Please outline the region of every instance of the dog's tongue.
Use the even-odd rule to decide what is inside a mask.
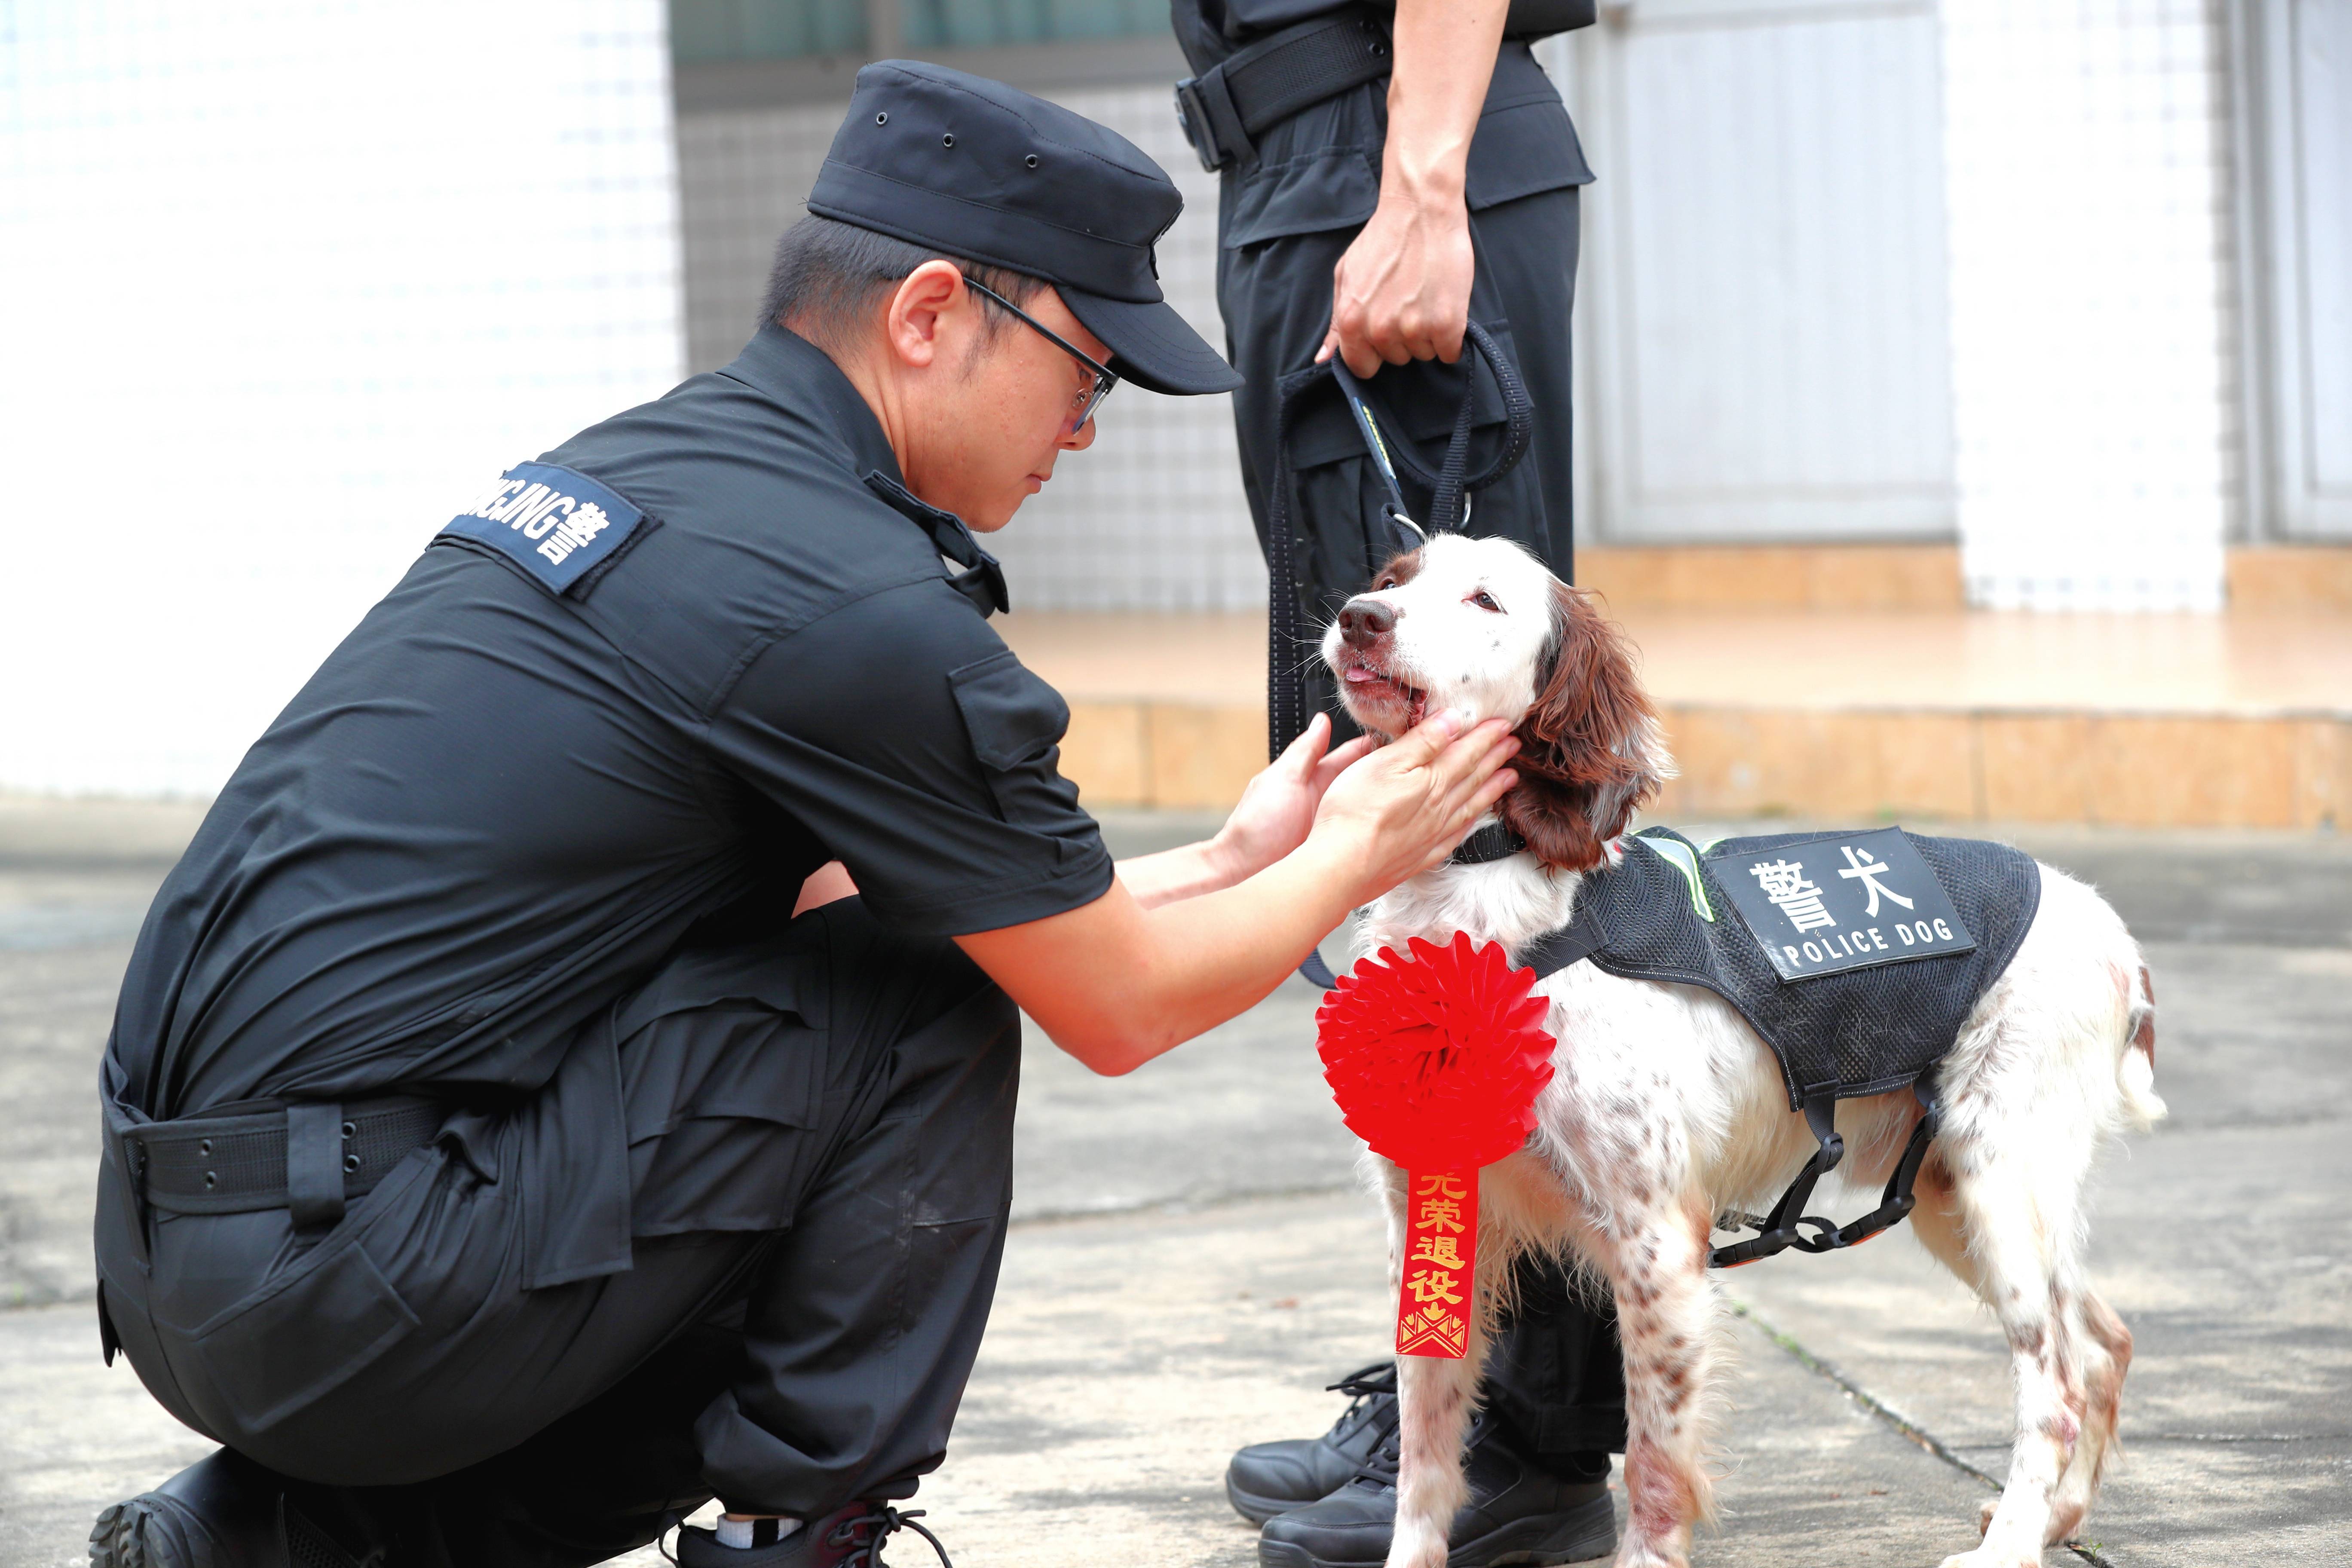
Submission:
[[[1348,668],[1343,678],[1349,683],[1366,683],[1375,681],[1381,679],[1365,668],[1359,666]]]

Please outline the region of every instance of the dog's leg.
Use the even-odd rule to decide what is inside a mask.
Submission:
[[[2086,1415],[2081,1312],[2084,1296],[2075,1256],[2074,1203],[2082,1171],[2012,1152],[1993,1152],[1969,1140],[1948,1140],[1913,1216],[1922,1240],[1975,1288],[2000,1321],[2011,1348],[2015,1382],[2016,1431],[2007,1484],[1984,1521],[1984,1542],[1975,1551],[1946,1559],[1944,1568],[2026,1568],[2042,1563],[2043,1545],[2080,1521],[2063,1518],[2057,1493],[2075,1458]]]
[[[1915,1187],[1916,1205],[1910,1215],[1910,1229],[1922,1247],[1989,1306],[1992,1303],[1981,1273],[1968,1252],[1959,1207],[1948,1173],[1943,1168],[1941,1149],[1934,1149],[1921,1167]],[[1983,1502],[1977,1521],[1979,1536],[1989,1529],[2000,1500],[1998,1494]]]
[[[1400,1358],[1400,1462],[1397,1515],[1387,1568],[1446,1568],[1452,1523],[1469,1495],[1464,1470],[1464,1447],[1489,1339],[1483,1311],[1474,1316],[1468,1355],[1459,1359],[1409,1356]],[[1491,1282],[1482,1278],[1481,1291],[1491,1292]]]
[[[2114,1450],[2121,1389],[2132,1354],[2132,1337],[2127,1328],[2097,1294],[2084,1290],[2078,1296],[2077,1343],[2082,1354],[2084,1403],[2081,1431],[2072,1461],[2053,1498],[2053,1517],[2046,1539],[2053,1544],[2078,1534],[2095,1496],[2105,1464]]]
[[[1629,1439],[1623,1470],[1629,1518],[1616,1560],[1617,1568],[1685,1568],[1693,1523],[1712,1513],[1712,1485],[1700,1461],[1711,1415],[1710,1389],[1717,1368],[1717,1294],[1706,1270],[1707,1218],[1703,1204],[1655,1210],[1612,1228],[1603,1258],[1615,1294],[1624,1361]]]

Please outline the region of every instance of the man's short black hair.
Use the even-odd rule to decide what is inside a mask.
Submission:
[[[973,263],[850,224],[812,215],[801,218],[779,239],[760,319],[761,325],[789,323],[821,347],[844,343],[869,318],[884,296],[919,267],[937,258],[950,261],[969,277],[1023,306],[1048,285],[1034,276]],[[982,295],[986,334],[991,340],[1013,319]]]

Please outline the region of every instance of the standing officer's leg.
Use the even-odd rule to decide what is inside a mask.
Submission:
[[[268,1248],[167,1236],[156,1261],[171,1293],[158,1335],[146,1301],[108,1296],[145,1381],[184,1419],[230,1443],[226,1453],[102,1518],[92,1552],[102,1568],[263,1559],[291,1549],[391,1564],[585,1565],[640,1544],[715,1493],[737,1510],[824,1519],[866,1501],[905,1497],[939,1460],[990,1302],[1007,1206],[1019,1033],[1011,1004],[948,942],[894,938],[849,900],[759,937],[684,949],[634,998],[584,1030],[539,1104],[450,1131],[312,1247],[352,1252],[415,1327],[383,1349],[337,1342],[353,1325],[301,1315],[261,1327],[305,1366],[343,1355],[365,1363],[329,1390],[253,1415],[249,1357],[226,1364],[173,1321],[260,1314],[285,1289]],[[552,1191],[565,1180],[595,1186],[592,1148],[604,1111],[626,1138],[623,1266],[596,1260],[598,1208]],[[602,1273],[529,1287],[534,1268],[570,1251]],[[218,1314],[188,1298],[208,1291],[262,1302]],[[223,1217],[255,1232],[288,1225],[281,1210]]]
[[[1456,1530],[1508,1534],[1515,1524],[1543,1536],[1555,1520],[1566,1549],[1605,1553],[1609,1454],[1624,1445],[1621,1362],[1613,1310],[1594,1306],[1551,1265],[1522,1265],[1518,1311],[1505,1322],[1492,1347],[1470,1469],[1474,1502]],[[1471,214],[1478,265],[1470,313],[1510,352],[1537,408],[1537,433],[1523,461],[1473,502],[1467,532],[1513,538],[1569,576],[1572,545],[1570,317],[1580,236],[1580,194],[1565,186]],[[1393,1510],[1393,1387],[1369,1368],[1348,1384],[1357,1399],[1324,1437],[1259,1445],[1237,1454],[1228,1474],[1228,1493],[1249,1518],[1274,1519],[1263,1548],[1267,1562],[1377,1563],[1384,1557]],[[1269,551],[1280,377],[1310,363],[1329,320],[1332,268],[1355,235],[1349,226],[1230,248],[1221,256],[1220,289],[1234,364],[1248,380],[1235,400],[1245,485],[1262,542]],[[1310,637],[1368,581],[1391,546],[1375,525],[1385,490],[1350,426],[1302,408],[1293,428],[1292,547]],[[1383,368],[1367,386],[1392,420],[1442,431],[1458,403],[1464,369],[1418,363]],[[1327,679],[1310,689],[1310,700],[1347,726]],[[1484,429],[1470,458],[1475,470],[1495,437]],[[1442,456],[1443,437],[1419,452],[1433,469]],[[1408,490],[1409,504],[1425,508],[1428,496]]]

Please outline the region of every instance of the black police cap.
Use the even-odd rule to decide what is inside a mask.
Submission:
[[[811,212],[959,257],[1048,279],[1080,321],[1112,350],[1112,368],[1142,386],[1164,393],[1200,394],[1232,390],[1242,381],[1165,300],[1157,279],[1153,246],[1180,213],[1183,199],[1165,173],[1141,151],[1104,125],[1001,83],[928,63],[891,59],[868,65],[857,76],[853,100],[806,205]]]

